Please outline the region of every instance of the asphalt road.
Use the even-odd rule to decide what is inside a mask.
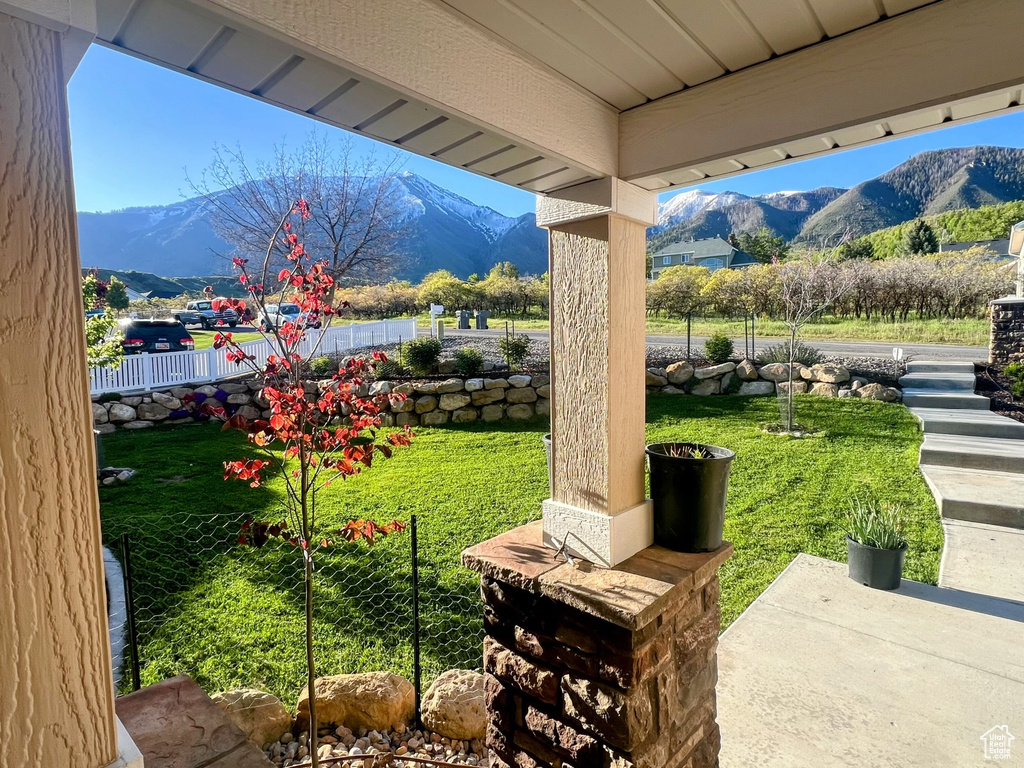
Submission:
[[[812,345],[826,355],[845,356],[858,356],[891,359],[894,346],[900,346],[904,351],[904,359],[931,360],[979,361],[988,359],[987,347],[900,343],[887,343],[871,341],[827,341],[807,340]],[[504,329],[460,331],[445,327],[445,336],[488,337],[497,337],[504,334]],[[654,345],[686,345],[686,336],[647,335],[647,343]],[[524,330],[519,332],[548,342],[548,330]],[[778,343],[782,339],[758,337],[756,342],[758,350],[769,344]],[[692,347],[702,348],[706,337],[692,336],[691,343]],[[732,339],[737,350],[742,350],[744,342],[742,337]],[[420,335],[429,335],[428,329],[420,329]]]

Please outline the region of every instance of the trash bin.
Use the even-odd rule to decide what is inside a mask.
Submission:
[[[484,310],[479,310],[475,312],[476,328],[478,330],[487,330],[488,326],[487,321],[491,313],[490,311]]]
[[[457,310],[455,313],[457,321],[457,328],[460,330],[466,330],[470,329],[470,312],[466,310]]]

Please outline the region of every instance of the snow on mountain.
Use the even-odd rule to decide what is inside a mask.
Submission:
[[[432,206],[450,216],[462,219],[467,224],[485,236],[489,242],[495,242],[518,222],[516,218],[508,217],[486,206],[480,206],[411,172],[406,171],[399,174],[399,181],[407,190],[406,199],[413,209],[425,213],[427,206]]]
[[[664,227],[685,220],[691,219],[703,212],[721,209],[741,201],[750,199],[748,196],[733,192],[715,193],[708,192],[698,189],[682,191],[658,206],[658,225]]]

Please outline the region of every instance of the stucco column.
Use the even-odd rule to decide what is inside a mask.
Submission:
[[[99,509],[85,357],[84,322],[71,169],[61,32],[0,12],[0,543],[0,766],[60,766],[68,768],[97,768],[111,764],[118,756],[101,553]]]
[[[656,195],[617,179],[607,178],[567,189],[538,201],[538,224],[549,231],[551,301],[552,455],[553,492],[543,509],[545,543],[553,547],[563,546],[576,555],[605,566],[614,566],[652,543],[653,532],[650,503],[645,497],[644,475],[646,227],[656,222]]]

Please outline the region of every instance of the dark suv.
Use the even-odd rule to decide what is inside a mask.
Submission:
[[[156,353],[194,350],[194,340],[181,322],[176,320],[146,319],[133,319],[122,322],[119,329],[124,338],[120,341],[126,354],[138,354],[143,352]]]

